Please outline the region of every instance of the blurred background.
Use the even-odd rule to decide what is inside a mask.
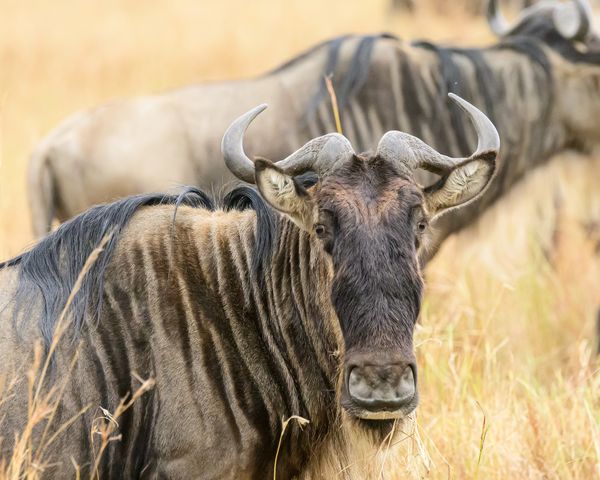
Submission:
[[[470,228],[447,241],[426,272],[427,294],[417,333],[421,396],[418,436],[412,455],[397,470],[419,478],[593,478],[600,475],[600,380],[596,360],[596,317],[600,301],[600,157],[564,154],[537,170]],[[29,154],[40,139],[69,114],[122,97],[147,94],[199,82],[251,76],[267,71],[316,43],[341,34],[388,31],[406,40],[423,39],[456,45],[484,46],[495,41],[483,16],[473,15],[473,0],[415,0],[412,11],[392,9],[392,0],[219,1],[177,0],[145,2],[134,0],[0,0],[0,259],[7,259],[33,243],[25,191],[25,171]],[[508,2],[508,17],[515,2]]]

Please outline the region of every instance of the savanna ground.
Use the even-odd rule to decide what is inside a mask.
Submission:
[[[531,175],[471,229],[449,240],[427,271],[428,290],[417,334],[421,403],[418,413],[419,441],[409,464],[425,463],[424,478],[471,478],[492,479],[525,478],[589,479],[600,476],[600,377],[595,356],[595,313],[600,304],[600,188],[600,159],[565,154]],[[0,259],[16,254],[32,243],[25,193],[25,169],[29,152],[44,134],[70,113],[118,97],[155,92],[195,82],[252,75],[263,72],[318,41],[347,32],[391,31],[405,39],[424,38],[458,44],[481,45],[493,41],[483,20],[469,18],[447,7],[443,14],[421,5],[414,16],[390,14],[386,0],[345,1],[341,0],[265,1],[225,0],[217,3],[185,0],[147,2],[115,0],[93,1],[0,0]],[[406,467],[389,465],[401,472]]]

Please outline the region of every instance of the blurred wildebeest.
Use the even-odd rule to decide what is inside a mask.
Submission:
[[[483,14],[486,10],[487,0],[455,0],[451,3],[446,0],[421,0],[418,4],[444,11],[450,10],[455,11],[466,11],[471,14],[476,15]],[[415,0],[390,0],[390,7],[392,11],[402,11],[413,12],[416,8],[416,4]],[[506,0],[506,2],[511,8],[520,10],[529,7],[537,1],[535,0]]]
[[[386,471],[379,464],[419,401],[412,332],[420,309],[423,284],[418,258],[430,221],[477,199],[494,174],[500,136],[485,115],[466,101],[454,97],[476,127],[477,151],[465,159],[444,156],[417,138],[398,131],[386,132],[373,155],[356,155],[347,137],[334,133],[314,139],[278,163],[249,159],[243,150],[244,131],[265,106],[257,107],[234,121],[223,138],[223,154],[228,167],[242,180],[256,183],[259,192],[246,185],[226,196],[224,209],[211,210],[211,200],[195,188],[179,198],[144,194],[90,210],[65,224],[26,253],[0,266],[0,375],[7,380],[31,366],[35,340],[50,344],[57,318],[88,255],[108,232],[116,232],[85,277],[72,305],[71,324],[53,357],[54,388],[64,388],[58,409],[35,433],[33,459],[46,429],[46,440],[61,432],[45,453],[46,477],[73,477],[72,462],[80,465],[85,476],[93,459],[90,432],[98,413],[96,409],[82,410],[91,405],[113,411],[120,399],[136,389],[136,375],[155,378],[156,388],[138,400],[118,421],[121,441],[111,441],[101,464],[99,478],[137,478],[270,479],[283,420],[297,414],[311,421],[302,432],[292,424],[279,454],[277,478],[328,478],[379,479]],[[2,402],[0,429],[5,460],[28,414],[28,383],[23,379]],[[425,190],[413,178],[418,167],[438,173],[442,180]],[[71,365],[78,344],[78,358]]]
[[[343,130],[359,151],[372,149],[383,132],[395,128],[417,135],[442,152],[456,156],[467,154],[474,141],[471,131],[464,128],[455,108],[448,108],[446,92],[455,92],[489,113],[500,132],[503,143],[502,161],[499,167],[499,180],[477,204],[438,224],[430,255],[445,237],[469,224],[489,205],[531,169],[564,148],[584,148],[600,141],[596,120],[600,114],[600,48],[589,48],[590,22],[585,9],[567,17],[567,29],[555,18],[530,12],[495,45],[485,48],[448,48],[425,42],[407,44],[387,35],[341,37],[315,47],[268,74],[255,79],[189,87],[157,96],[125,101],[74,116],[47,137],[33,155],[30,165],[29,190],[35,235],[47,233],[54,215],[62,221],[94,204],[138,192],[163,190],[175,184],[196,184],[208,189],[231,178],[229,172],[218,163],[219,133],[226,128],[228,119],[264,99],[272,105],[272,118],[255,127],[247,148],[250,153],[259,150],[268,158],[280,158],[310,138],[336,130],[323,76],[331,71],[342,114]]]
[[[450,10],[457,11],[466,11],[474,15],[484,14],[489,6],[491,0],[458,0],[451,2],[444,0],[428,0],[430,1],[420,2],[420,6],[426,4],[429,8],[433,7],[442,11]],[[505,0],[505,5],[510,8],[517,10],[522,10],[531,7],[544,6],[556,4],[553,0]],[[408,11],[413,12],[416,8],[416,4],[414,0],[390,0],[390,6],[391,10],[398,11]],[[593,4],[600,5],[599,0],[590,0]]]

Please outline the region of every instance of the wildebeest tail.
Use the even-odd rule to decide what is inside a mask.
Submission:
[[[55,213],[55,184],[49,164],[49,151],[42,145],[33,152],[28,165],[27,190],[29,205],[31,214],[33,235],[38,239],[46,235],[51,229],[52,223]]]

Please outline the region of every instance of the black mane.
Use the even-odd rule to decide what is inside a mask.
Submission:
[[[328,96],[325,80],[326,76],[332,75],[332,81],[336,94],[340,114],[342,114],[350,99],[358,93],[366,83],[370,69],[373,48],[376,42],[381,39],[399,39],[390,33],[379,33],[372,35],[361,36],[352,58],[343,75],[334,75],[339,65],[339,53],[343,42],[355,36],[348,35],[337,37],[325,43],[327,47],[327,58],[317,92],[309,102],[306,111],[306,118],[310,119],[315,114],[318,107]],[[299,57],[302,58],[312,52],[312,50]]]
[[[176,219],[177,208],[181,205],[213,211],[218,204],[196,187],[187,187],[178,195],[171,195],[155,193],[132,196],[107,204],[94,207],[63,224],[28,251],[0,264],[0,268],[19,267],[19,273],[16,293],[10,301],[14,307],[14,321],[15,325],[32,317],[36,307],[43,310],[38,324],[47,348],[50,344],[55,325],[80,274],[88,257],[107,235],[111,235],[102,252],[83,278],[81,286],[74,298],[69,311],[74,329],[79,333],[84,323],[96,321],[100,316],[104,287],[104,276],[120,238],[120,234],[140,208],[148,206],[173,205],[173,223]],[[254,272],[259,272],[265,260],[271,254],[276,238],[278,214],[268,206],[253,187],[241,186],[229,192],[217,206],[226,210],[244,210],[249,208],[257,211],[256,246],[254,260]],[[34,301],[39,295],[42,300],[41,306]],[[9,306],[0,304],[0,310]]]

